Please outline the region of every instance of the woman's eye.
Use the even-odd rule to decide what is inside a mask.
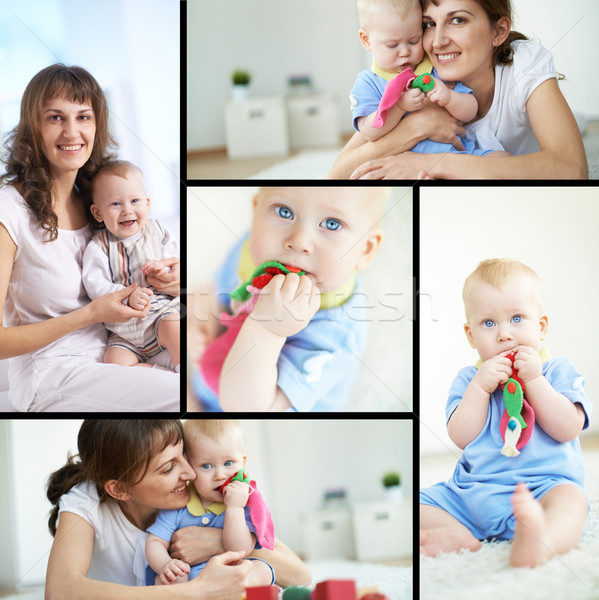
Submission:
[[[321,226],[325,227],[327,230],[332,231],[336,231],[342,228],[341,224],[337,219],[329,218],[322,221]]]
[[[284,206],[278,206],[274,209],[276,214],[280,217],[284,219],[289,219],[293,218],[293,213],[288,207]]]
[[[434,22],[430,21],[428,21],[423,23],[423,30],[425,31],[434,27]]]
[[[487,320],[483,322],[483,324],[484,326],[489,328],[493,327],[495,323],[494,322],[493,320]]]

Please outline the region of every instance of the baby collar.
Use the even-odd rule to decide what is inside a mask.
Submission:
[[[187,505],[187,510],[194,516],[200,516],[208,512],[211,512],[217,515],[222,514],[226,508],[223,503],[214,503],[205,508],[204,507],[200,499],[194,486],[189,484],[188,487],[191,497]]]

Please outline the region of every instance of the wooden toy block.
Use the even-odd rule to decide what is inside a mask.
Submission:
[[[283,591],[282,600],[310,600],[311,593],[310,589],[306,587],[296,586],[290,586]]]
[[[326,580],[317,584],[311,595],[310,600],[357,600],[357,594],[355,581],[351,580]]]
[[[277,586],[258,586],[246,588],[246,600],[278,600],[280,588]]]

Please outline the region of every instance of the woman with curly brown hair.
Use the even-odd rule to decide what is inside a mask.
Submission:
[[[5,321],[0,328],[0,359],[9,358],[10,399],[16,410],[24,411],[178,411],[179,379],[177,375],[157,368],[133,370],[101,363],[106,344],[105,321],[121,322],[145,316],[147,310],[136,311],[121,302],[133,292],[133,287],[89,301],[81,281],[82,254],[91,236],[89,209],[89,189],[91,177],[103,162],[112,157],[110,150],[115,145],[108,131],[108,108],[105,96],[96,80],[84,68],[54,64],[40,71],[29,83],[22,98],[20,121],[7,140],[6,174],[1,178],[4,185],[0,190],[0,318],[4,312]]]

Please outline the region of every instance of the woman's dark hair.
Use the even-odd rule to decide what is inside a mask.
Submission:
[[[491,25],[495,26],[500,19],[504,17],[508,17],[511,23],[513,22],[511,0],[475,0],[486,13]],[[502,44],[494,49],[493,54],[493,64],[511,64],[513,60],[513,51],[511,47],[512,42],[518,40],[528,40],[526,36],[516,31],[511,30]],[[431,3],[438,7],[438,0],[420,0],[423,11]]]
[[[54,98],[63,97],[71,102],[91,105],[94,112],[96,126],[95,139],[90,157],[79,171],[75,183],[88,211],[88,217],[91,223],[89,188],[89,183],[94,173],[105,160],[113,157],[109,149],[117,147],[108,130],[108,105],[103,91],[91,74],[81,67],[53,64],[36,74],[29,83],[22,97],[19,124],[8,134],[5,146],[7,151],[6,164],[6,174],[2,176],[1,182],[15,186],[44,229],[49,232],[48,241],[56,240],[57,236],[57,217],[52,207],[51,192],[52,180],[48,161],[44,153],[41,135],[42,111],[45,104]]]
[[[129,419],[87,419],[82,423],[78,436],[78,455],[67,457],[67,463],[48,477],[46,495],[53,506],[48,523],[51,534],[55,535],[59,509],[58,504],[60,498],[77,484],[87,481],[95,483],[101,503],[108,495],[104,489],[106,481],[115,480],[127,488],[131,488],[143,479],[153,458],[168,447],[183,440],[183,431],[181,422],[175,419],[155,420]]]

